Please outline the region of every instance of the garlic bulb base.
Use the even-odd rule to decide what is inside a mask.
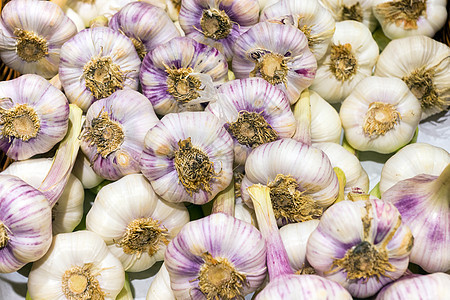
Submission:
[[[94,270],[92,270],[93,265],[90,263],[84,263],[83,266],[75,266],[68,270],[66,270],[62,277],[62,285],[61,287],[65,296],[69,299],[74,298],[89,298],[91,299],[104,298],[105,294],[100,287],[98,279],[96,277],[97,275]]]

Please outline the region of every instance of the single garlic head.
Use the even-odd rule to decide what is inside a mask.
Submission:
[[[372,76],[360,82],[342,104],[340,111],[340,115],[346,139],[353,148],[362,151],[373,151],[381,153],[392,153],[408,143],[412,138],[420,120],[421,114],[421,109],[420,104],[416,97],[411,93],[407,86],[402,80],[395,78],[391,78]]]

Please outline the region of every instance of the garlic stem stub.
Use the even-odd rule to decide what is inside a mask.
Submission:
[[[258,23],[259,13],[259,5],[257,0],[228,0],[222,1],[200,0],[182,0],[178,19],[181,27],[188,37],[190,37],[201,43],[206,44],[217,49],[225,56],[227,60],[231,60],[233,53],[233,46],[237,38],[250,28],[249,27]]]
[[[50,248],[43,258],[33,264],[30,272],[28,278],[27,288],[32,300],[57,299],[97,299],[114,300],[124,286],[125,274],[122,266],[119,260],[110,252],[102,239],[96,234],[92,232],[84,230],[70,233],[65,233],[59,234],[54,237]]]
[[[368,200],[350,201],[346,200],[336,203],[325,211],[316,230],[309,237],[307,248],[307,260],[321,276],[336,281],[346,288],[354,297],[361,298],[372,296],[386,284],[395,280],[401,276],[408,267],[409,257],[414,240],[410,230],[402,221],[401,215],[394,205],[371,196]]]
[[[303,90],[311,85],[316,74],[317,64],[315,57],[309,49],[308,45],[308,41],[304,33],[292,26],[287,26],[280,24],[265,22],[260,22],[252,27],[238,38],[234,46],[234,55],[232,63],[232,68],[236,78],[261,77],[271,84],[279,88],[285,93],[291,104],[295,103]]]
[[[12,80],[0,82],[0,127],[1,133],[0,144],[0,148],[9,157],[15,160],[23,160],[35,155],[44,153],[50,150],[60,141],[64,138],[68,127],[69,104],[63,93],[53,86],[46,80],[40,76],[32,74],[26,74]]]
[[[14,175],[2,175],[0,177],[0,273],[9,273],[17,271],[29,262],[33,262],[39,259],[46,253],[50,246],[52,239],[51,216],[51,208],[49,203],[42,193]]]
[[[108,97],[97,101],[90,106],[87,112],[85,125],[81,137],[81,148],[83,152],[89,159],[92,167],[95,172],[102,177],[109,180],[116,180],[126,175],[140,172],[139,162],[141,153],[144,147],[144,139],[149,129],[159,122],[151,104],[146,97],[134,90],[119,90]]]
[[[233,160],[233,142],[231,137],[217,117],[207,112],[184,112],[165,115],[145,136],[145,147],[140,160],[141,171],[151,183],[156,193],[168,202],[190,202],[196,204],[203,204],[212,200],[217,193],[223,190],[230,184],[233,174],[232,168]]]
[[[138,80],[141,61],[131,40],[118,32],[106,27],[95,27],[93,28],[85,29],[76,34],[73,38],[66,42],[61,49],[61,60],[59,68],[59,76],[66,95],[70,103],[77,104],[85,113],[91,104],[100,99],[108,97],[118,90],[127,89],[137,90],[139,81]]]
[[[210,112],[219,118],[223,122],[226,129],[232,137],[234,142],[234,163],[237,165],[244,165],[247,157],[251,151],[260,145],[274,141],[281,138],[290,138],[294,134],[295,128],[295,119],[290,107],[289,102],[282,91],[267,82],[261,78],[248,78],[244,79],[238,79],[221,85],[218,90],[219,98],[217,101],[211,103],[207,106],[206,111]]]
[[[392,78],[372,76],[364,79],[358,84],[347,98],[343,101],[340,111],[340,115],[346,139],[351,146],[356,149],[362,151],[373,151],[386,154],[391,153],[397,150],[408,143],[413,137],[416,129],[419,123],[422,111],[418,100],[410,91],[405,83],[401,80],[397,78]]]
[[[15,0],[7,3],[4,7],[1,13],[0,32],[1,32],[0,47],[0,58],[6,65],[22,74],[33,73],[49,79],[57,74],[60,60],[60,50],[62,45],[76,34],[77,30],[75,25],[64,13],[58,5],[49,1],[23,0]]]
[[[228,66],[226,59],[218,50],[207,45],[202,44],[189,37],[178,37],[158,46],[147,54],[143,61],[140,73],[140,79],[143,94],[151,101],[157,114],[161,115],[165,115],[172,112],[193,111],[202,111],[208,102],[217,99],[215,85],[225,82],[227,80]]]

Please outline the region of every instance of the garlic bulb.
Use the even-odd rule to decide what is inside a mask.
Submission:
[[[131,174],[103,187],[97,195],[93,204],[86,217],[86,225],[87,229],[96,233],[104,239],[109,249],[121,262],[125,271],[138,272],[150,268],[154,263],[163,259],[166,246],[184,225],[189,222],[189,214],[184,204],[171,204],[164,201],[154,192],[150,184],[142,174]]]
[[[160,8],[144,2],[135,1],[126,5],[117,13],[112,17],[108,25],[112,29],[119,31],[131,39],[141,60],[142,60],[147,52],[159,45],[167,42],[173,38],[180,36],[179,32],[167,14]]]
[[[281,90],[273,86],[261,78],[247,78],[242,80],[237,79],[219,86],[218,92],[220,95],[219,100],[211,103],[207,106],[206,111],[210,112],[219,118],[223,122],[225,127],[232,137],[234,142],[234,163],[237,165],[244,165],[247,158],[251,151],[262,144],[271,142],[281,138],[290,138],[294,134],[295,128],[295,119],[290,107],[289,102]]]
[[[362,151],[373,151],[381,153],[392,153],[409,142],[413,137],[420,120],[421,114],[421,109],[420,104],[416,97],[412,94],[405,83],[401,80],[397,78],[391,78],[372,76],[361,81],[344,101],[340,109],[340,115],[346,139],[351,146],[356,149]]]
[[[234,46],[234,55],[232,63],[232,68],[236,78],[257,77],[261,77],[271,84],[281,89],[286,95],[291,104],[295,103],[303,90],[309,86],[312,82],[316,73],[317,65],[316,59],[309,49],[308,45],[308,41],[304,33],[292,26],[287,26],[280,24],[265,22],[260,22],[252,27],[238,38]]]
[[[372,11],[372,0],[319,0],[322,5],[329,10],[332,15],[336,21],[340,22],[341,21],[351,20],[363,23],[364,25],[368,27],[370,31],[374,31],[378,24],[378,23]]]
[[[423,299],[438,299],[443,300],[448,297],[448,288],[450,284],[450,275],[442,272],[425,275],[416,275],[404,277],[385,287],[377,294],[376,300],[400,300]]]
[[[108,97],[97,101],[90,106],[87,112],[84,130],[81,137],[81,148],[84,153],[89,159],[92,167],[97,174],[106,179],[111,180],[116,180],[127,174],[137,173],[140,171],[139,162],[141,153],[144,147],[144,139],[149,129],[153,127],[159,121],[154,112],[151,104],[146,97],[136,91],[130,90],[120,90]]]
[[[216,117],[209,112],[184,112],[165,115],[145,136],[145,148],[141,156],[141,171],[150,181],[155,192],[165,200],[171,202],[190,202],[196,204],[203,204],[208,202],[219,192],[226,188],[232,180],[233,144],[231,137]]]
[[[97,299],[114,300],[121,290],[124,285],[124,271],[120,262],[108,249],[104,242],[97,234],[87,231],[75,231],[77,232],[59,234],[54,237],[50,248],[43,258],[33,264],[30,272],[28,278],[27,288],[30,295],[33,300],[54,299]]]
[[[160,266],[160,269],[153,279],[151,283],[148,291],[146,296],[146,300],[176,300],[176,299],[170,286],[170,279],[169,274],[166,267],[164,263]]]
[[[223,213],[214,213],[201,219],[187,223],[167,247],[165,255],[165,264],[170,276],[171,286],[177,300],[190,299],[231,299],[240,298],[256,290],[266,277],[266,247],[260,232],[253,226]]]
[[[117,90],[126,89],[131,89],[136,90],[138,86],[138,78],[141,62],[137,53],[131,40],[119,33],[107,27],[96,27],[81,31],[63,45],[61,49],[61,60],[59,70],[59,76],[66,95],[70,102],[76,104],[86,112],[90,105],[96,100],[108,97]]]
[[[412,36],[391,41],[381,53],[377,62],[375,72],[376,76],[400,78],[406,83],[413,94],[419,99],[422,109],[422,120],[432,115],[448,109],[450,105],[450,47],[431,38],[424,36]]]
[[[320,218],[324,209],[330,205],[337,199],[339,188],[338,180],[328,158],[321,150],[291,139],[282,139],[258,147],[251,152],[245,165],[245,175],[242,181],[241,188],[242,198],[247,205],[251,206],[250,197],[247,191],[248,187],[256,183],[261,183],[269,186],[275,214],[279,225],[310,220]]]
[[[354,297],[363,298],[373,295],[386,284],[400,277],[408,267],[409,255],[413,246],[413,237],[409,228],[403,223],[400,214],[393,204],[383,201],[371,196],[369,200],[351,201],[342,201],[333,205],[325,211],[316,230],[309,237],[307,248],[307,260],[321,276],[336,281],[346,288]]]
[[[0,149],[5,152],[8,157],[17,160],[23,160],[35,155],[47,152],[57,143],[63,139],[67,131],[68,126],[69,106],[68,102],[63,93],[53,86],[46,80],[40,76],[31,74],[27,74],[9,81],[0,82],[0,126],[1,130]]]
[[[445,272],[450,270],[450,212],[449,204],[450,194],[450,162],[439,176],[421,174],[411,178],[400,181],[383,193],[382,199],[390,202],[396,206],[402,217],[403,222],[409,226],[414,237],[414,245],[410,257],[410,261],[420,266],[429,273],[440,272]]]
[[[258,22],[259,14],[259,5],[257,0],[182,0],[178,19],[181,27],[188,37],[190,37],[201,43],[206,44],[217,49],[224,54],[227,60],[231,60],[233,53],[232,48],[237,38],[251,26]]]
[[[322,63],[317,70],[316,76],[310,88],[315,91],[327,101],[331,103],[337,103],[343,101],[352,91],[357,84],[363,79],[371,75],[379,53],[378,46],[367,27],[359,22],[351,21],[336,22],[336,29],[330,44],[331,50],[324,58]]]
[[[52,209],[52,231],[53,235],[66,232],[72,232],[76,226],[80,223],[83,215],[84,191],[82,184],[75,176],[71,174],[62,194]],[[9,165],[1,174],[13,175],[18,177],[37,189],[46,177],[52,165],[52,159],[41,158],[17,161]]]
[[[332,166],[340,168],[344,172],[345,176],[346,182],[344,190],[345,195],[352,191],[353,188],[359,188],[362,192],[367,193],[369,192],[369,178],[366,172],[363,168],[360,162],[357,157],[340,145],[335,143],[328,143],[320,143],[314,144],[314,148],[315,147],[323,151],[327,155],[330,160]]]
[[[439,176],[450,162],[450,154],[445,149],[424,143],[414,143],[408,145],[401,149],[387,160],[382,168],[379,185],[380,192],[382,194],[393,186],[399,181],[411,178],[421,174],[426,174],[435,176]]]
[[[144,58],[140,73],[140,79],[143,93],[152,103],[156,112],[160,115],[164,115],[173,112],[178,112],[190,110],[202,110],[205,108],[200,104],[217,99],[214,84],[225,82],[227,78],[228,66],[225,57],[216,49],[198,42],[188,37],[175,38],[164,44],[159,45]]]
[[[55,3],[48,1],[24,0],[15,0],[6,4],[1,13],[0,32],[1,32],[0,47],[0,58],[6,65],[18,71],[23,74],[32,73],[40,75],[46,78],[50,78],[58,73],[58,67],[60,60],[60,50],[62,45],[76,34],[77,30],[74,24]]]
[[[79,151],[72,171],[72,174],[76,176],[80,180],[82,184],[84,189],[90,189],[100,184],[104,180],[105,179],[95,173],[90,164],[89,160],[82,151]]]
[[[260,18],[260,22],[265,21],[295,26],[305,34],[308,40],[308,47],[314,55],[317,61],[318,61],[325,55],[335,30],[335,21],[330,13],[316,0],[303,1],[289,0],[283,0],[267,7],[262,12]]]
[[[51,208],[47,200],[43,194],[17,177],[9,175],[0,175],[0,273],[8,273],[17,271],[26,264],[38,260],[46,253],[50,246],[52,238],[51,219]]]
[[[443,27],[447,18],[446,0],[373,0],[372,4],[374,16],[376,17],[382,27],[383,31],[388,38],[395,39],[415,35],[423,35],[433,37],[436,32]]]

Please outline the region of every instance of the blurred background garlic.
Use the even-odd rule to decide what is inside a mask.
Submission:
[[[217,99],[215,85],[226,82],[228,73],[228,65],[225,56],[216,49],[198,42],[188,37],[178,37],[173,39],[166,43],[160,45],[148,53],[143,61],[140,73],[140,80],[143,94],[151,101],[157,114],[164,115],[172,112],[191,111],[202,111],[208,102]]]
[[[447,110],[450,105],[450,47],[447,45],[425,36],[412,36],[391,41],[381,53],[377,62],[375,72],[376,76],[400,78],[405,82],[413,94],[417,97],[420,102],[422,110],[421,120],[440,112]]]
[[[397,78],[390,78],[384,77],[372,76],[364,79],[359,83],[356,86],[349,96],[343,102],[340,109],[340,115],[346,139],[351,146],[356,149],[362,151],[374,151],[380,153],[392,153],[408,143],[412,138],[419,123],[422,111],[418,100],[411,92],[403,81]]]
[[[117,90],[126,89],[130,89],[137,90],[139,81],[138,80],[141,62],[133,44],[131,40],[118,32],[106,27],[94,27],[96,28],[86,29],[81,31],[68,41],[64,45],[61,49],[61,62],[59,68],[59,76],[66,95],[70,102],[78,105],[85,113],[90,105],[97,100],[108,97]]]
[[[369,29],[361,23],[356,21],[342,21],[336,23],[336,29],[330,44],[331,49],[324,58],[322,63],[318,68],[315,78],[311,85],[310,89],[315,91],[327,101],[331,103],[335,103],[342,102],[352,91],[357,84],[363,79],[371,75],[379,53],[378,45],[374,40]]]
[[[163,260],[166,247],[184,225],[189,222],[189,214],[183,203],[175,204],[166,202],[156,195],[150,184],[142,174],[131,174],[103,187],[97,195],[93,204],[86,217],[86,225],[87,229],[96,233],[103,238],[109,249],[121,262],[125,271],[138,272],[150,268],[155,262]]]
[[[64,13],[57,5],[49,1],[23,0],[16,0],[7,3],[1,12],[0,33],[0,58],[6,65],[23,74],[31,73],[40,75],[46,78],[50,78],[57,74],[60,60],[60,50],[62,45],[76,34],[77,30],[75,25]]]
[[[268,22],[260,22],[252,27],[238,38],[234,46],[234,54],[232,64],[232,68],[236,78],[261,77],[271,84],[281,89],[286,95],[291,104],[295,103],[303,90],[311,85],[316,73],[317,63],[315,58],[308,46],[308,41],[304,33],[293,26],[289,26]]]

